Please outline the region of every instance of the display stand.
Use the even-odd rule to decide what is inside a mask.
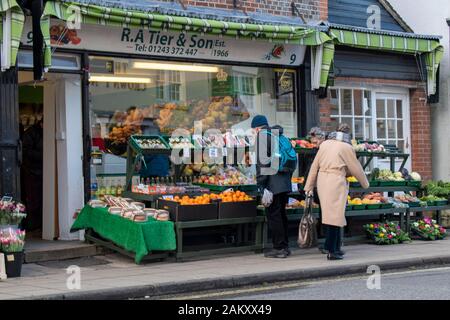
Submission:
[[[262,233],[264,221],[264,217],[244,217],[229,219],[221,219],[190,221],[174,221],[177,244],[175,255],[176,260],[179,261],[186,258],[224,253],[252,251],[262,251],[263,247],[262,238]],[[206,244],[199,248],[188,251],[183,242],[184,230],[198,228],[214,228],[222,226],[237,226],[238,230],[238,241],[233,247],[219,248],[215,245],[210,245]],[[136,167],[141,157],[147,154],[160,154],[171,155],[172,149],[169,145],[167,149],[149,150],[141,149],[131,138],[127,148],[127,175],[126,186],[123,196],[148,203],[153,207],[158,207],[158,199],[165,195],[161,194],[143,194],[132,192],[132,178]],[[210,154],[217,154],[217,157],[223,157],[224,163],[228,163],[231,158],[234,165],[238,164],[239,156],[249,150],[249,147],[219,148],[208,147],[204,148],[190,148],[190,158],[194,161],[195,151],[199,152],[201,150],[203,158],[204,153]],[[178,182],[185,167],[185,163],[174,166],[174,180]],[[115,245],[110,243],[102,243],[117,252],[121,248],[115,248]],[[248,239],[250,231],[249,226],[254,230],[255,236],[253,240]],[[86,237],[93,241],[99,243],[99,239],[90,234]],[[200,193],[189,193],[190,197],[200,195]],[[221,191],[212,188],[211,192],[217,192]],[[187,194],[174,194],[170,193],[171,196],[182,195]],[[252,190],[248,191],[249,194],[256,189],[256,185]],[[216,149],[215,152],[209,152],[210,149]]]
[[[258,216],[256,217],[228,219],[203,220],[199,221],[175,222],[176,235],[177,239],[177,250],[175,254],[177,261],[190,257],[206,256],[218,254],[233,253],[239,252],[254,251],[258,253],[263,250],[263,239],[262,234],[265,221],[265,217]],[[192,251],[184,251],[183,242],[183,230],[194,228],[203,228],[230,225],[241,225],[252,224],[256,225],[255,238],[250,244],[239,246],[240,243],[249,243],[249,241],[239,241],[235,247],[208,249]],[[248,232],[244,237],[245,239],[248,235]]]

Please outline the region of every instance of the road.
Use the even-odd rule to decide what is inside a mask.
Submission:
[[[213,299],[236,300],[330,300],[344,300],[348,299],[359,300],[416,300],[420,299],[439,300],[450,300],[450,267],[442,267],[440,268],[401,271],[386,273],[381,272],[380,283],[380,289],[368,289],[367,284],[370,275],[364,276],[317,280],[308,282],[304,281],[278,284],[271,284],[264,287],[257,287],[238,289],[216,292],[209,292],[165,298],[172,299]],[[376,287],[377,281],[372,277],[369,283]]]

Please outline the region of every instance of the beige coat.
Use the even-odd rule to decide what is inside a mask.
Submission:
[[[351,176],[355,176],[363,188],[369,188],[369,183],[363,169],[356,156],[354,149],[350,144],[334,140],[327,140],[321,144],[318,152],[313,162],[304,188],[307,192],[312,190],[317,185],[318,194],[320,201],[322,216],[322,224],[342,227],[346,225],[345,212],[349,187],[346,177]]]

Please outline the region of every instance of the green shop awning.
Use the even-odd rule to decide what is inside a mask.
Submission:
[[[335,44],[373,50],[378,50],[423,56],[426,65],[427,73],[427,92],[429,96],[436,93],[436,76],[439,65],[442,58],[444,50],[438,39],[420,35],[403,33],[391,34],[384,32],[379,32],[367,29],[367,31],[360,30],[356,31],[331,27],[329,31],[330,36],[334,39]]]
[[[81,23],[109,26],[146,28],[157,31],[162,30],[195,33],[253,39],[262,39],[276,43],[285,43],[309,46],[320,46],[327,42],[331,42],[331,38],[325,33],[314,28],[288,25],[276,25],[233,22],[163,14],[156,12],[132,10],[117,8],[105,7],[88,3],[48,1],[45,6],[44,12],[41,21],[41,28],[43,33],[45,45],[45,58],[44,65],[48,68],[51,64],[50,25],[50,16],[66,21],[74,17],[74,9],[80,13]],[[327,67],[324,67],[324,77],[328,77]]]
[[[3,71],[15,65],[25,18],[21,8],[15,0],[0,0],[0,28],[1,66],[1,70]]]

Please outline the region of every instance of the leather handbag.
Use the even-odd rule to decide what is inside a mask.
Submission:
[[[309,193],[306,197],[305,203],[304,214],[300,221],[298,235],[298,244],[300,248],[309,248],[313,247],[317,245],[317,228],[316,230],[317,221],[312,212],[313,208],[313,195]]]

